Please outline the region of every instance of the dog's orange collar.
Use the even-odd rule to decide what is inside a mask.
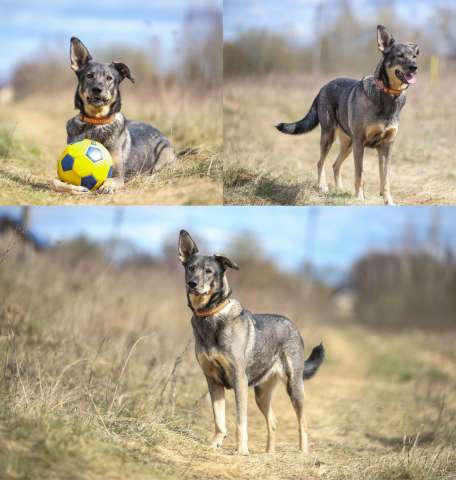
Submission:
[[[218,313],[229,303],[229,299],[225,299],[224,301],[214,307],[210,309],[197,311],[196,310],[193,312],[195,316],[199,318],[206,317],[217,314]]]
[[[379,89],[388,94],[394,95],[397,96],[401,95],[404,91],[404,90],[395,89],[390,87],[386,87],[382,81],[377,79],[375,79],[375,83],[378,89]]]
[[[110,116],[97,118],[95,117],[90,117],[83,114],[80,115],[80,120],[86,123],[93,125],[104,125],[109,124],[114,122],[115,118],[115,114]]]

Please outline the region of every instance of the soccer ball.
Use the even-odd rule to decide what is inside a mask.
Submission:
[[[57,171],[59,179],[70,184],[85,187],[90,190],[95,190],[99,188],[107,178],[112,176],[112,168],[113,162],[109,152],[101,143],[88,139],[69,144],[64,150],[60,156],[57,163]]]

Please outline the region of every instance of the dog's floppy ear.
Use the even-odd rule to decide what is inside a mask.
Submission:
[[[419,49],[417,44],[412,42],[407,42],[407,46],[408,46],[413,50],[415,55],[419,55]]]
[[[112,62],[112,67],[116,69],[119,73],[121,77],[121,82],[124,78],[128,78],[132,83],[135,83],[135,81],[131,74],[129,67],[125,64],[120,62]]]
[[[179,236],[178,253],[180,261],[184,264],[187,262],[190,257],[198,252],[198,248],[188,232],[182,229]]]
[[[215,254],[214,257],[222,266],[225,270],[228,267],[237,270],[239,270],[240,267],[234,262],[230,260],[230,259],[223,255],[217,254]]]
[[[70,51],[71,69],[76,72],[81,69],[85,66],[92,60],[92,56],[90,54],[88,50],[82,42],[76,37],[72,37],[70,44]]]
[[[379,50],[384,54],[387,54],[391,49],[395,42],[395,40],[391,34],[387,30],[383,25],[377,25],[377,41]]]

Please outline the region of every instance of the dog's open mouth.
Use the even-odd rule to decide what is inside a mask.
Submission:
[[[109,103],[109,99],[105,97],[101,96],[94,95],[94,96],[87,97],[88,102],[92,105],[95,106],[101,106],[105,105]]]
[[[398,69],[396,69],[395,72],[396,76],[401,82],[406,84],[408,85],[412,85],[416,83],[416,73],[412,73],[412,72],[405,73]]]

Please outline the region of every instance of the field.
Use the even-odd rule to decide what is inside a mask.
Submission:
[[[456,478],[456,376],[455,331],[381,331],[364,328],[332,301],[326,288],[315,285],[305,287],[266,264],[230,275],[235,296],[255,311],[279,311],[293,318],[304,336],[307,351],[322,339],[327,347],[327,358],[317,376],[306,384],[310,447],[311,453],[306,457],[298,453],[296,421],[283,387],[278,389],[273,405],[278,419],[277,454],[265,455],[266,427],[250,393],[249,403],[250,458],[234,456],[234,405],[232,392],[228,394],[227,418],[229,435],[222,450],[212,451],[208,446],[212,432],[212,415],[203,377],[194,357],[189,313],[184,296],[181,267],[171,258],[158,263],[126,265],[122,268],[102,259],[101,253],[86,245],[37,253],[25,250],[13,239],[3,236],[0,245],[0,478],[7,480],[28,479],[233,479],[448,480]],[[251,282],[252,274],[260,283]]]
[[[332,167],[338,151],[337,140],[327,158],[325,166],[329,187],[329,194],[321,194],[316,188],[316,167],[319,157],[320,128],[301,136],[289,136],[279,133],[274,127],[276,123],[295,121],[305,116],[321,86],[332,78],[319,78],[295,75],[287,77],[277,76],[261,79],[226,80],[224,86],[224,153],[225,203],[246,205],[280,204],[289,205],[318,204],[335,205],[360,203],[354,195],[354,173],[353,156],[348,157],[343,166],[344,192],[335,192]],[[456,100],[456,90],[454,86],[454,76],[443,76],[437,84],[432,85],[425,74],[421,74],[415,87],[409,89],[407,104],[402,112],[398,137],[394,148],[391,181],[392,196],[399,205],[422,204],[452,204],[456,203],[455,182],[456,161],[454,153],[453,142],[456,133],[456,116],[453,106]],[[367,204],[383,204],[379,191],[378,163],[375,150],[366,150],[364,168],[365,195]],[[437,101],[437,92],[445,92],[443,101]]]
[[[59,91],[49,95],[32,95],[22,100],[2,106],[0,112],[0,204],[31,204],[36,205],[83,204],[221,204],[223,192],[221,175],[222,117],[219,92],[206,93],[203,97],[190,89],[186,92],[176,86],[153,88],[153,98],[145,91],[137,91],[125,85],[123,99],[123,112],[127,118],[150,122],[166,134],[178,151],[191,147],[197,149],[197,154],[185,156],[175,168],[152,176],[139,176],[131,180],[124,191],[113,196],[92,194],[77,196],[57,193],[49,189],[49,181],[56,176],[56,160],[66,143],[65,122],[77,113],[73,109],[73,91]]]

